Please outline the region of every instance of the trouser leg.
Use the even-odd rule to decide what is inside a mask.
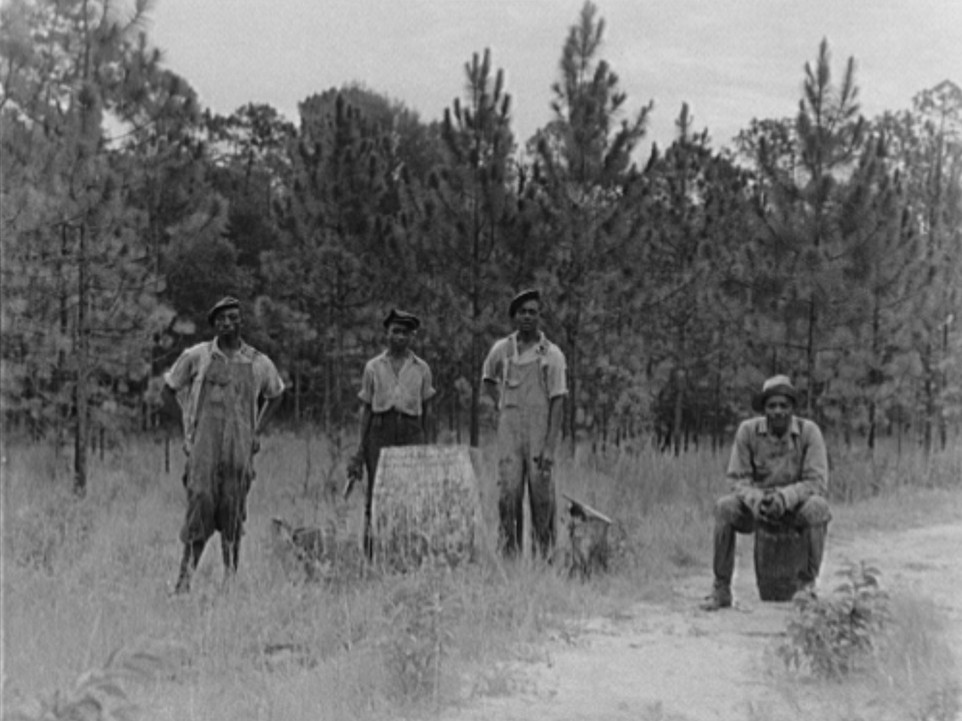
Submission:
[[[201,540],[185,543],[180,566],[178,578],[175,589],[176,593],[185,593],[189,591],[191,578],[198,564],[203,552],[206,542]]]
[[[499,497],[498,504],[500,524],[500,542],[503,553],[507,556],[515,556],[521,552],[524,524],[523,509],[524,471],[519,455],[512,453],[499,459]]]
[[[365,463],[367,479],[365,498],[363,535],[363,545],[364,553],[368,560],[373,560],[374,547],[372,523],[373,496],[375,484],[375,479],[382,443],[383,428],[382,430],[380,419],[376,426],[372,425],[365,454]]]
[[[225,572],[229,576],[237,571],[239,563],[239,552],[244,523],[246,519],[246,496],[249,489],[249,484],[246,480],[247,476],[242,474],[235,482],[229,485],[221,495],[221,504],[218,510],[218,526],[220,530],[222,556]]]
[[[827,524],[820,525],[807,528],[807,543],[808,547],[806,568],[800,574],[800,579],[805,586],[814,583],[818,576],[824,552]]]
[[[543,557],[549,558],[556,541],[556,503],[554,482],[550,471],[543,472],[533,467],[530,477],[530,495],[532,522],[536,547]]]
[[[363,543],[364,553],[368,560],[373,560],[373,542],[372,519],[373,496],[374,482],[374,472],[368,469],[368,476],[365,500],[363,537]]]
[[[728,495],[719,499],[715,508],[714,550],[713,567],[716,588],[730,587],[734,571],[736,543],[736,532],[751,533],[754,528],[754,518],[749,507],[734,495]]]
[[[499,538],[499,545],[503,555],[511,557],[521,553],[524,528],[523,498],[527,472],[521,434],[520,417],[514,408],[503,410],[499,419],[498,432],[498,505],[500,529]]]
[[[806,529],[807,543],[807,558],[805,568],[800,574],[800,579],[805,586],[814,583],[818,576],[823,558],[827,531],[827,525],[831,517],[830,509],[826,500],[819,496],[812,496],[803,503],[795,514],[799,526]]]
[[[235,536],[221,535],[221,548],[224,567],[227,574],[232,574],[236,573],[239,563],[239,551],[241,540],[241,534],[237,533]]]

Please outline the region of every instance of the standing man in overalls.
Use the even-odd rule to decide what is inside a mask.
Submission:
[[[241,315],[238,299],[226,296],[210,309],[208,319],[216,334],[214,340],[187,348],[164,377],[165,406],[170,407],[175,397],[180,404],[184,424],[187,465],[184,479],[188,498],[187,514],[180,536],[184,549],[175,593],[185,593],[208,540],[215,531],[220,533],[225,577],[229,577],[237,571],[241,536],[246,515],[246,499],[253,477],[253,456],[259,449],[259,433],[280,402],[284,384],[273,362],[266,356],[245,343],[240,337]]]
[[[517,294],[509,305],[509,314],[516,328],[515,332],[495,342],[484,362],[482,376],[485,387],[499,409],[498,434],[498,471],[500,531],[501,548],[506,556],[516,556],[521,549],[524,528],[523,501],[526,482],[528,487],[535,547],[545,558],[549,558],[556,542],[556,508],[555,489],[552,473],[555,450],[562,422],[564,398],[567,394],[565,357],[560,349],[546,338],[540,329],[541,313],[541,298],[539,290],[529,289]]]
[[[365,469],[367,474],[364,523],[364,550],[369,559],[373,558],[372,505],[376,473],[381,449],[385,447],[423,444],[428,442],[430,433],[429,402],[436,393],[431,370],[428,364],[410,349],[420,326],[420,319],[415,315],[395,308],[390,311],[383,322],[387,337],[387,349],[367,362],[363,371],[358,397],[361,402],[360,434],[358,451],[349,463],[348,474],[353,479],[359,479]]]

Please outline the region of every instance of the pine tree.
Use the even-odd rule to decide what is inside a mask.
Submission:
[[[737,364],[741,335],[735,318],[740,314],[731,308],[722,285],[733,274],[736,255],[750,226],[746,173],[735,166],[726,156],[711,151],[707,131],[694,132],[688,106],[684,104],[677,120],[678,135],[662,156],[655,156],[644,170],[644,192],[638,194],[638,201],[645,204],[646,230],[640,241],[641,254],[639,262],[644,272],[642,286],[651,290],[641,317],[652,365],[656,372],[655,385],[661,388],[657,422],[678,455],[690,434],[708,430],[717,440],[724,419],[708,410],[719,394],[723,379],[730,376],[729,364]],[[711,428],[704,426],[710,417],[714,421]]]
[[[465,102],[458,98],[445,110],[441,131],[446,156],[430,180],[438,210],[432,246],[434,251],[426,260],[432,263],[434,276],[444,279],[438,308],[446,311],[439,314],[449,326],[443,335],[468,344],[459,354],[455,349],[458,370],[445,380],[455,383],[468,383],[470,388],[469,437],[471,445],[478,445],[480,438],[481,365],[489,338],[502,321],[507,286],[502,271],[505,242],[514,225],[517,205],[512,196],[512,157],[514,142],[510,127],[510,95],[504,92],[504,72],[493,72],[490,51],[486,50],[481,58],[476,52],[470,62],[465,64]]]
[[[962,216],[962,90],[953,83],[945,81],[915,97],[912,110],[887,116],[883,121],[893,145],[887,163],[899,171],[903,187],[905,224],[916,233],[922,246],[920,262],[922,267],[924,291],[910,310],[916,325],[915,341],[920,350],[918,425],[921,429],[923,446],[928,452],[934,448],[936,432],[940,447],[946,448],[948,420],[962,415],[962,400],[958,391],[962,369],[952,349],[957,342],[959,319],[962,314]]]
[[[545,217],[536,251],[544,258],[538,275],[554,305],[553,314],[561,328],[563,349],[567,356],[569,372],[569,401],[567,405],[566,431],[572,445],[576,440],[576,420],[588,396],[581,392],[581,380],[586,370],[584,358],[602,357],[592,340],[602,337],[608,301],[618,280],[619,257],[630,237],[633,210],[624,202],[629,186],[640,176],[632,160],[633,152],[645,133],[651,104],[644,107],[629,120],[616,121],[628,97],[619,88],[619,80],[606,61],[599,58],[606,25],[591,2],[584,3],[577,25],[572,26],[563,48],[559,81],[553,85],[554,120],[537,133],[531,144],[538,162],[534,175],[538,202]]]
[[[264,256],[273,312],[289,324],[281,329],[294,347],[289,349],[295,372],[294,398],[298,417],[303,402],[319,403],[325,429],[337,428],[345,421],[344,409],[355,406],[352,378],[359,376],[364,353],[375,344],[383,307],[390,302],[403,303],[408,289],[402,270],[409,261],[400,251],[401,224],[398,198],[404,175],[392,122],[367,117],[347,100],[347,94],[334,91],[310,97],[301,104],[301,127],[289,146],[290,177],[274,208],[282,236],[278,249]]]
[[[865,136],[865,124],[858,112],[854,59],[849,59],[840,85],[833,84],[827,40],[822,41],[815,64],[806,63],[803,96],[791,131],[777,121],[754,129],[760,132],[760,142],[750,142],[754,135],[742,136],[742,146],[756,151],[754,159],[763,191],[760,211],[767,233],[760,241],[761,252],[769,258],[762,262],[774,269],[767,275],[773,283],[786,350],[798,349],[779,361],[779,372],[798,373],[805,381],[804,413],[811,416],[818,410],[818,398],[824,391],[827,380],[819,364],[823,348],[848,301],[842,271],[850,237],[844,232],[840,209],[846,206],[845,194],[854,190],[846,181],[861,153]]]
[[[145,240],[146,215],[132,200],[144,180],[144,167],[155,159],[158,126],[170,131],[194,115],[194,95],[181,79],[160,69],[158,54],[148,48],[140,30],[147,4],[138,2],[130,19],[116,17],[111,6],[86,0],[27,2],[16,0],[4,6],[1,52],[4,88],[2,135],[4,163],[3,184],[3,268],[4,402],[12,412],[28,412],[38,433],[69,418],[74,444],[74,487],[82,495],[87,485],[87,452],[92,411],[118,412],[131,397],[131,384],[145,384],[151,370],[150,353],[153,337],[165,328],[173,313],[158,301],[163,287]],[[105,130],[108,119],[130,130],[127,143],[111,143]]]

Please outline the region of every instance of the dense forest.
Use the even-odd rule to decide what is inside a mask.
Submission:
[[[506,304],[516,289],[536,284],[546,294],[545,329],[567,354],[570,392],[565,438],[611,444],[641,439],[677,453],[692,444],[724,445],[764,376],[788,372],[803,391],[800,413],[818,420],[839,441],[872,449],[884,435],[934,451],[958,439],[962,408],[962,89],[938,77],[904,109],[863,118],[854,61],[833,63],[827,41],[799,62],[799,103],[781,118],[757,118],[721,151],[695,123],[686,105],[678,109],[675,138],[668,147],[641,151],[652,104],[632,104],[604,55],[605,24],[598,8],[587,2],[560,45],[551,121],[524,140],[512,134],[512,98],[494,57],[485,49],[461,59],[465,92],[436,119],[425,121],[401,103],[358,83],[322,90],[300,102],[297,124],[267,105],[247,104],[225,118],[201,106],[188,80],[167,70],[144,30],[144,1],[120,14],[104,0],[5,0],[0,18],[2,154],[2,395],[4,431],[74,443],[78,486],[85,484],[85,454],[93,438],[154,428],[160,375],[184,348],[210,336],[204,314],[214,300],[230,292],[244,301],[247,340],[273,357],[289,382],[283,421],[333,432],[355,422],[361,366],[382,344],[381,318],[393,304],[418,313],[425,320],[417,348],[435,372],[437,421],[448,437],[477,445],[492,412],[480,396],[480,364],[491,342],[510,328]]]

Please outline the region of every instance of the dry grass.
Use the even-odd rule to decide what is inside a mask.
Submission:
[[[73,500],[70,489],[69,460],[46,447],[8,447],[3,450],[3,701],[6,710],[75,687],[78,675],[101,666],[117,650],[158,638],[181,649],[171,669],[149,679],[129,679],[125,692],[159,719],[370,719],[416,714],[462,696],[474,670],[532,647],[565,617],[603,614],[639,598],[657,598],[682,574],[706,573],[710,556],[710,511],[715,497],[725,489],[721,476],[726,457],[703,452],[675,458],[657,453],[612,453],[601,456],[582,451],[557,467],[559,488],[613,517],[617,555],[612,572],[589,583],[569,582],[563,570],[529,559],[506,565],[492,562],[448,568],[429,566],[403,576],[354,565],[328,575],[326,582],[302,583],[276,562],[270,519],[279,516],[294,525],[335,526],[341,543],[357,543],[361,515],[361,493],[346,505],[338,499],[340,456],[335,446],[305,434],[270,437],[257,461],[258,477],[250,497],[249,522],[241,551],[241,573],[228,588],[221,581],[221,568],[215,540],[202,559],[192,595],[180,599],[169,597],[181,551],[176,537],[185,505],[176,452],[171,473],[163,473],[163,445],[144,440],[93,465],[87,498]],[[852,497],[876,497],[867,524],[891,511],[893,497],[904,518],[907,503],[945,508],[947,497],[958,498],[958,475],[953,490],[912,491],[904,466],[885,466],[879,491],[872,486],[850,492]],[[481,506],[485,529],[495,528],[494,459],[484,453],[478,460]],[[931,462],[923,479],[928,486],[954,484]],[[944,463],[958,468],[958,455]]]

